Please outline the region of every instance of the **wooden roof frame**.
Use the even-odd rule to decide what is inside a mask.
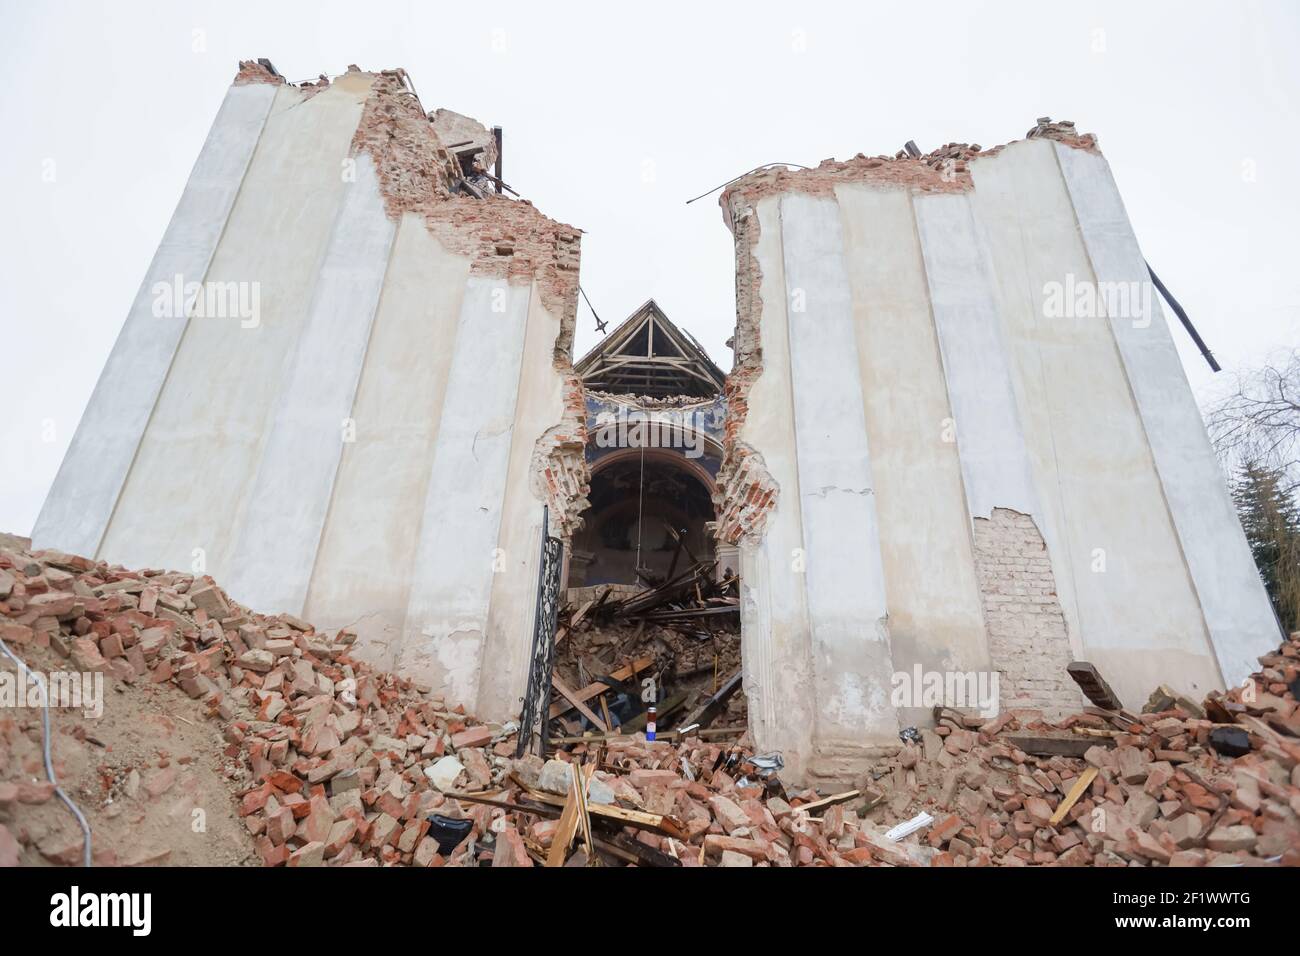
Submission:
[[[608,335],[576,364],[575,370],[587,388],[617,394],[634,394],[660,398],[678,396],[711,398],[721,394],[726,375],[714,364],[700,344],[689,334],[675,325],[653,299],[649,299]],[[639,342],[642,330],[646,330],[644,351]],[[669,346],[656,355],[656,343]]]

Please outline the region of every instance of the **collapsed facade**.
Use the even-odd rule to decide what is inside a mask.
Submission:
[[[899,729],[930,718],[919,700],[899,698],[900,674],[995,674],[1000,704],[1062,710],[1080,700],[1063,669],[1072,658],[1095,662],[1127,702],[1166,682],[1192,695],[1242,680],[1279,633],[1157,302],[1117,312],[1098,287],[1149,289],[1145,266],[1107,166],[1091,140],[1060,124],[1039,124],[1026,140],[993,150],[955,146],[927,157],[861,157],[808,170],[755,172],[730,185],[721,200],[737,259],[735,365],[726,378],[651,300],[575,369],[571,363],[580,234],[503,193],[494,132],[446,109],[426,114],[401,71],[361,72],[294,87],[263,61],[241,65],[33,530],[34,544],[132,565],[186,568],[221,579],[241,604],[354,631],[364,654],[495,720],[516,717],[529,673],[544,528],[567,543],[569,584],[636,584],[671,551],[659,525],[685,530],[720,567],[739,567],[745,692],[757,747],[782,751],[791,777],[847,778],[898,743]],[[630,412],[658,416],[673,447],[601,443],[597,433]],[[645,521],[646,464],[658,510]]]
[[[589,508],[584,513],[584,526],[573,542],[567,578],[570,588],[605,584],[641,586],[673,576],[678,540],[699,561],[715,559],[713,528],[716,481],[723,455],[725,377],[690,334],[678,328],[652,298],[637,309],[574,367],[587,395],[587,460],[590,470]],[[718,557],[719,574],[736,569],[733,550]]]
[[[1060,710],[1083,702],[1064,671],[1071,658],[1095,663],[1125,703],[1136,704],[1162,682],[1194,694],[1243,681],[1280,634],[1109,168],[1091,136],[1078,136],[1071,125],[1040,121],[1026,139],[994,150],[954,144],[928,156],[864,157],[803,171],[770,170],[743,177],[721,199],[737,250],[736,366],[730,376],[720,532],[741,547],[743,641],[750,725],[762,745],[805,756],[807,773],[843,777],[897,741],[901,727],[928,719],[909,674],[999,675],[998,704]]]
[[[34,528],[34,541],[121,562],[206,571],[251,606],[355,629],[372,660],[401,670],[488,714],[516,709],[526,674],[544,504],[550,504],[550,527],[567,535],[575,524],[585,478],[582,396],[569,364],[577,291],[579,231],[480,185],[497,158],[491,131],[446,111],[426,114],[400,72],[350,72],[332,81],[291,86],[265,64],[245,63],[228,93]],[[249,289],[242,314],[188,302],[171,309],[167,289],[195,283],[201,295]]]

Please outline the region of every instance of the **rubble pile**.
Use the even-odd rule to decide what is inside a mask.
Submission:
[[[1034,711],[1008,711],[990,720],[937,708],[934,729],[906,729],[897,755],[880,761],[854,788],[828,795],[784,786],[780,754],[755,754],[739,728],[698,728],[648,741],[644,733],[588,734],[561,744],[550,759],[520,753],[515,726],[480,722],[450,703],[352,659],[353,633],[324,634],[290,615],[264,616],[239,607],[210,578],[158,571],[132,571],[53,551],[32,553],[10,541],[0,545],[0,637],[19,655],[55,651],[81,670],[103,672],[126,696],[147,685],[173,685],[202,705],[225,739],[222,765],[243,826],[266,865],[569,866],[748,866],[1215,865],[1300,864],[1300,634],[1267,656],[1251,685],[1197,704],[1161,687],[1141,715],[1094,706],[1051,725]],[[32,767],[10,763],[3,743],[16,718],[0,718],[0,858],[13,853],[27,804],[50,798],[50,785],[31,783]],[[50,862],[77,863],[71,851]]]
[[[1051,724],[1034,711],[1008,711],[989,721],[937,708],[937,727],[912,732],[899,755],[872,771],[867,784],[877,786],[886,824],[925,810],[934,822],[921,830],[912,857],[930,865],[1256,865],[1269,862],[1300,866],[1300,736],[1294,684],[1300,669],[1300,635],[1294,635],[1278,652],[1261,658],[1264,667],[1253,679],[1259,694],[1253,704],[1241,704],[1242,688],[1229,697],[1210,696],[1204,708],[1161,687],[1140,715],[1091,707]]]
[[[457,820],[465,815],[429,782],[486,787],[500,767],[492,745],[510,735],[512,728],[482,724],[392,675],[375,671],[348,656],[356,636],[345,630],[328,636],[292,616],[263,617],[235,605],[209,578],[153,571],[132,572],[71,555],[0,548],[0,636],[16,653],[50,647],[80,671],[101,672],[123,685],[170,684],[203,703],[224,734],[227,775],[239,812],[263,862],[270,865],[414,863],[421,866],[458,860],[456,853],[441,854],[426,817],[436,810]],[[21,782],[0,785],[0,811],[21,811],[21,804],[49,800],[53,787],[30,783],[30,768],[8,766],[0,758],[0,780],[15,775]],[[513,740],[498,749],[513,754]],[[79,854],[54,862],[79,862]]]
[[[603,730],[643,726],[645,680],[653,684],[660,728],[684,727],[708,703],[707,726],[745,725],[747,703],[735,677],[742,667],[738,607],[734,578],[719,584],[697,567],[686,574],[678,586],[638,590],[619,585],[581,589],[593,596],[561,610],[554,670],[566,687],[605,686],[609,690],[583,702],[602,716]],[[557,717],[569,735],[592,730],[593,723],[580,712]],[[628,673],[624,681],[607,675]],[[628,591],[621,601],[612,598]]]

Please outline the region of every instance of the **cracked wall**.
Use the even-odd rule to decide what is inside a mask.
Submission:
[[[741,545],[745,682],[758,747],[782,747],[803,777],[843,780],[897,743],[898,727],[929,720],[925,706],[889,691],[910,673],[1000,674],[1003,706],[1061,709],[1079,700],[1063,668],[1072,659],[1091,659],[1135,707],[1161,681],[1193,694],[1221,685],[1239,648],[1266,649],[1277,636],[1250,564],[1162,317],[1143,323],[1105,313],[1061,320],[1045,306],[1050,283],[1134,274],[1143,262],[1093,136],[1041,119],[1022,141],[990,149],[952,143],[924,156],[858,157],[808,170],[769,169],[745,176],[725,190],[720,203],[736,244],[737,292],[736,369],[727,388],[732,416],[718,498],[723,536]],[[1227,554],[1228,588],[1207,572],[1217,553]],[[1198,508],[1214,516],[1211,532],[1195,523]]]
[[[571,359],[580,231],[547,218],[529,203],[483,189],[496,146],[487,127],[450,111],[427,114],[402,70],[348,73],[292,85],[259,62],[242,63],[36,527],[35,538],[46,545],[141,566],[194,567],[228,580],[233,597],[267,612],[287,612],[358,631],[361,652],[492,718],[515,717],[531,635],[543,506],[550,505],[552,534],[570,535],[585,496],[584,417]],[[156,314],[152,284],[171,277],[254,286],[261,302],[257,321]]]
[[[974,518],[974,549],[992,666],[998,673],[1001,707],[1039,709],[1055,717],[1074,711],[1086,703],[1077,685],[1065,670],[1073,657],[1046,545],[1031,516],[996,507],[989,518]]]

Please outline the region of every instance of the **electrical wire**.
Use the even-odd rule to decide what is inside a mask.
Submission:
[[[50,738],[49,696],[47,687],[43,679],[34,674],[21,659],[16,656],[4,641],[0,638],[0,650],[18,666],[25,676],[31,679],[41,690],[43,713],[43,753],[45,769],[48,781],[53,784],[55,793],[59,798],[71,811],[76,818],[83,832],[83,865],[88,868],[92,866],[92,844],[91,829],[82,811],[59,786],[52,762]]]
[[[692,199],[687,200],[686,204],[690,204],[715,192],[726,187],[751,174],[774,166],[779,166],[794,167],[800,169],[806,170],[811,168],[799,164],[791,163],[775,162],[760,165],[725,182]]]
[[[645,439],[644,433],[641,438],[640,472],[638,506],[636,569],[638,573],[644,570],[641,565],[643,514],[644,483]]]
[[[588,307],[592,312],[596,322],[597,330],[603,334],[605,334],[607,323],[602,321],[596,312],[580,283],[578,287],[584,301],[587,303]]]

